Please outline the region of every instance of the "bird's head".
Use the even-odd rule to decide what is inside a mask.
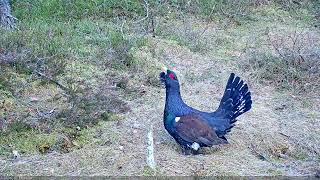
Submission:
[[[165,83],[166,88],[179,88],[179,82],[176,74],[172,71],[166,68],[163,68],[162,72],[160,74],[160,80],[164,85]]]

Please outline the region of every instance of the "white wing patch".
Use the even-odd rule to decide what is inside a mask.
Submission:
[[[191,148],[197,151],[200,147],[200,145],[198,143],[194,142],[191,146]]]
[[[180,119],[180,117],[176,117],[175,120],[175,122],[178,122]]]

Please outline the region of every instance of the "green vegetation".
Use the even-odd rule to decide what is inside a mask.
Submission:
[[[11,124],[10,128],[7,133],[5,132],[0,132],[0,136],[3,138],[0,138],[0,155],[11,155],[12,151],[15,150],[19,150],[19,153],[34,153],[39,152],[39,147],[45,144],[45,145],[52,146],[55,142],[55,135],[54,133],[50,134],[39,133],[38,131],[31,129],[27,127],[23,123],[19,122],[14,122],[16,123]]]
[[[283,175],[283,172],[281,170],[269,169],[268,168],[268,172],[272,175],[275,176],[279,176]]]
[[[309,158],[309,157],[307,153],[305,152],[297,152],[292,155],[295,159],[299,160],[303,160],[301,161],[306,160]]]
[[[122,32],[112,18],[120,14],[130,17],[144,15],[143,5],[138,1],[77,1],[73,2],[56,0],[52,1],[12,1],[13,15],[18,18],[20,22],[16,30],[10,31],[0,28],[0,51],[1,55],[0,87],[1,115],[5,132],[10,138],[1,141],[1,148],[11,143],[21,152],[34,153],[40,144],[48,144],[51,148],[52,144],[59,141],[56,137],[61,128],[55,128],[60,126],[71,127],[88,127],[94,125],[100,120],[111,121],[115,118],[117,113],[126,112],[127,108],[124,101],[117,97],[124,93],[115,89],[105,88],[127,77],[130,71],[144,72],[144,66],[133,57],[132,49],[138,49],[146,44],[146,38],[142,36],[132,36],[127,32]],[[15,123],[22,123],[28,128],[27,132],[19,131],[10,132]],[[12,151],[2,149],[3,153]],[[87,137],[80,134],[79,137]],[[78,142],[81,147],[83,143]],[[18,137],[14,141],[13,137]]]
[[[265,85],[271,85],[294,94],[312,94],[319,95],[320,81],[320,66],[319,62],[320,50],[319,22],[318,14],[320,5],[315,1],[308,1],[297,4],[290,1],[240,0],[204,0],[188,1],[184,0],[152,1],[124,0],[99,0],[89,1],[81,0],[73,1],[55,0],[49,1],[13,0],[12,4],[13,14],[20,20],[17,29],[10,31],[0,28],[0,130],[0,155],[10,156],[13,150],[28,154],[45,153],[54,150],[65,152],[78,148],[106,143],[95,137],[101,123],[120,123],[119,114],[131,111],[126,102],[140,98],[149,88],[159,88],[158,71],[165,62],[158,59],[164,59],[170,61],[170,57],[160,50],[155,49],[154,39],[164,39],[175,45],[185,46],[196,54],[205,55],[215,61],[220,61],[231,64],[245,73],[254,82]],[[211,78],[217,80],[220,76],[206,69],[202,74],[191,72],[186,75],[186,80],[194,84]],[[308,159],[308,154],[302,152],[291,155],[294,159],[303,160]],[[144,167],[143,175],[158,175],[158,172]],[[302,101],[304,108],[312,108],[312,102],[306,100]],[[310,113],[310,122],[316,122],[317,114]],[[119,138],[113,134],[110,140],[115,141]],[[282,172],[270,170],[276,176]],[[145,16],[147,6],[149,14]]]
[[[63,127],[62,129],[56,128],[49,133],[42,132],[37,130],[33,128],[28,127],[23,123],[17,122],[12,124],[11,124],[9,129],[5,132],[0,132],[1,137],[6,137],[4,138],[0,138],[0,155],[11,156],[14,150],[18,150],[18,154],[35,154],[39,153],[43,154],[47,153],[51,151],[66,152],[70,152],[71,150],[81,148],[87,146],[96,146],[100,145],[104,143],[101,139],[95,137],[99,134],[101,130],[101,123],[96,125],[91,128],[85,128],[81,129],[80,127],[73,128],[69,127]],[[111,132],[109,134],[111,140],[115,141],[117,140],[117,136]],[[112,119],[112,117],[109,118]]]
[[[114,17],[115,15],[123,13],[125,15],[130,17],[135,14],[143,14],[144,10],[139,1],[137,0],[111,0],[107,1],[101,0],[90,1],[82,0],[72,1],[54,0],[50,1],[42,0],[35,2],[28,0],[24,0],[22,1],[14,1],[13,4],[14,9],[14,13],[18,19],[35,20],[51,21],[62,20],[78,20],[83,18],[98,19],[103,18],[105,19]]]
[[[149,166],[145,166],[143,170],[142,176],[160,176],[163,174],[159,171],[161,170],[156,167],[155,169],[150,168]]]
[[[216,7],[214,13],[220,24],[216,25],[209,21],[201,21],[193,16],[189,16],[191,12],[187,11],[181,12],[183,20],[175,19],[171,21],[164,20],[163,24],[159,24],[158,33],[162,38],[178,41],[180,45],[188,46],[193,51],[211,55],[216,58],[228,61],[237,61],[241,60],[240,67],[250,73],[252,78],[261,83],[268,84],[272,84],[282,89],[286,89],[298,94],[301,93],[311,92],[317,94],[319,87],[319,63],[317,59],[320,54],[319,35],[313,10],[314,6],[310,6],[310,3],[304,3],[297,5],[282,1],[275,3],[260,1],[263,4],[252,4],[252,1],[241,1],[240,4],[241,13],[231,7],[238,4],[235,0],[227,4],[215,2],[210,4]],[[202,0],[195,3],[187,4],[189,10]],[[216,26],[215,34],[205,33],[212,30],[212,26]],[[204,5],[210,1],[202,3]],[[230,12],[225,12],[229,8]]]

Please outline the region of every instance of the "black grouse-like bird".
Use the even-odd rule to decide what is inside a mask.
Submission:
[[[175,73],[170,69],[160,73],[160,81],[165,84],[166,90],[166,99],[163,119],[165,128],[169,133],[183,149],[184,153],[188,154],[191,152],[194,154],[198,153],[199,147],[209,147],[213,145],[223,144],[227,144],[228,142],[225,136],[235,124],[237,117],[250,110],[252,103],[251,94],[248,88],[247,84],[233,73],[231,73],[218,109],[213,112],[202,112],[187,105],[182,99],[180,92],[180,87],[178,79]]]

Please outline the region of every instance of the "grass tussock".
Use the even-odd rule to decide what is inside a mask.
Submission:
[[[267,44],[259,46],[256,43],[255,47],[249,49],[247,52],[246,60],[244,60],[242,66],[247,70],[253,73],[256,79],[269,84],[273,84],[282,89],[287,89],[296,93],[314,93],[318,94],[319,85],[320,65],[319,56],[320,58],[319,37],[316,32],[311,30],[291,31],[282,30],[268,32],[265,36]]]

